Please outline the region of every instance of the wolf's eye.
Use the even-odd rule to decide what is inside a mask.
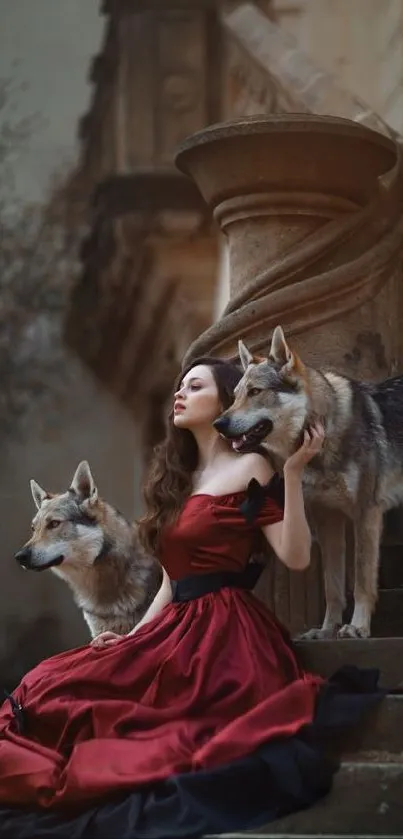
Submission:
[[[57,528],[59,526],[61,522],[58,520],[51,520],[47,522],[47,529],[49,529],[49,530]]]
[[[249,398],[250,397],[256,396],[258,395],[262,392],[262,388],[254,387],[249,389],[247,394]]]

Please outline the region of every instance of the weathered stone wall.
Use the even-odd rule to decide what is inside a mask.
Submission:
[[[341,85],[362,98],[397,131],[403,131],[403,0],[295,0],[273,0],[272,9],[278,23],[297,39],[299,48],[308,54],[320,66],[334,74]]]

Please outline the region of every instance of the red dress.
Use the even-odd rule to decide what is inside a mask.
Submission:
[[[213,772],[256,751],[264,744],[290,738],[312,721],[318,692],[324,682],[320,677],[303,672],[298,664],[287,635],[273,615],[249,591],[227,587],[189,601],[170,604],[148,625],[113,647],[99,650],[86,646],[47,659],[26,675],[13,696],[23,708],[26,727],[24,733],[18,733],[12,706],[7,700],[0,709],[0,804],[50,808],[102,805],[106,798],[152,788],[163,780],[189,773]],[[248,523],[240,509],[245,492],[216,497],[203,494],[189,497],[175,525],[165,532],[161,560],[172,580],[219,571],[242,571],[248,562],[261,526],[281,521],[283,511],[273,499],[267,496],[253,524]]]

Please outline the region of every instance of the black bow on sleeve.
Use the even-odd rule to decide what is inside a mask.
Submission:
[[[284,479],[276,472],[267,484],[262,486],[255,478],[252,478],[248,485],[245,499],[240,506],[240,511],[244,516],[248,524],[252,524],[258,515],[267,497],[271,498],[279,507],[284,508]]]

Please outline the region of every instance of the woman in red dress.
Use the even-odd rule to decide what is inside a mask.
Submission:
[[[332,725],[343,726],[356,722],[364,709],[379,699],[374,670],[361,675],[352,667],[327,684],[318,676],[304,672],[297,661],[287,632],[251,592],[257,566],[248,562],[264,538],[283,563],[297,573],[309,566],[311,541],[302,496],[303,466],[322,448],[323,428],[312,428],[295,454],[285,463],[283,483],[260,453],[236,454],[214,429],[213,420],[231,404],[234,387],[242,374],[233,364],[204,358],[185,371],[177,388],[166,441],[157,449],[145,489],[147,511],[140,523],[140,535],[147,550],[156,552],[172,582],[173,600],[163,594],[140,627],[124,638],[106,632],[90,645],[47,659],[28,674],[0,710],[0,837],[88,839],[174,839],[255,827],[310,804],[329,790],[334,767],[322,754],[321,734]]]

